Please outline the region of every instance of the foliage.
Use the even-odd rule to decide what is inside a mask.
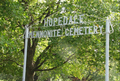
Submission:
[[[119,58],[120,48],[120,29],[119,25],[120,17],[119,9],[120,5],[118,0],[113,0],[115,1],[109,0],[81,0],[83,1],[77,0],[50,0],[52,1],[46,0],[1,0],[0,3],[0,50],[0,73],[4,73],[4,74],[20,76],[22,77],[22,72],[24,51],[24,43],[23,34],[25,30],[24,27],[27,25],[31,27],[29,31],[40,30],[49,30],[58,29],[61,27],[46,27],[48,28],[43,27],[44,19],[48,17],[54,18],[54,17],[58,18],[59,17],[68,16],[78,14],[76,15],[85,14],[84,21],[86,22],[83,24],[71,25],[67,25],[62,29],[66,28],[70,28],[74,26],[77,27],[92,26],[94,25],[99,26],[103,25],[104,29],[103,32],[105,32],[105,27],[106,19],[107,17],[111,19],[111,22],[113,26],[114,32],[111,31],[110,38],[110,67],[110,77],[113,81],[116,76],[116,81],[119,76],[116,75],[119,74],[120,70],[120,61],[119,63],[120,57]],[[28,46],[28,57],[29,62],[27,68],[29,71],[32,71],[30,69],[37,73],[42,80],[48,78],[61,78],[65,79],[69,77],[76,77],[80,79],[86,78],[89,74],[89,79],[93,79],[94,80],[99,78],[93,78],[99,76],[103,79],[105,72],[105,33],[103,34],[88,35],[72,36],[64,36],[60,37],[42,38],[37,39],[35,38],[27,40],[29,41]],[[114,68],[117,73],[116,72],[113,77],[111,74],[112,70],[114,70],[111,66],[115,63],[117,63],[115,68],[114,66]],[[96,75],[92,74],[96,72],[97,72]],[[112,25],[110,29],[112,30]]]

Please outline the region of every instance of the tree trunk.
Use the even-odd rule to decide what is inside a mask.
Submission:
[[[26,71],[26,80],[24,81],[34,81],[34,69],[33,71],[34,67],[33,60],[34,55],[34,51],[35,51],[31,46],[30,48],[28,44],[28,52],[27,50],[28,54],[27,52],[27,58]]]
[[[26,80],[24,81],[34,81],[34,73],[26,72]]]

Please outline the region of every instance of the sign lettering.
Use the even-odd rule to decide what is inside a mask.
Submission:
[[[52,19],[53,18],[48,18],[44,19],[44,27],[49,26],[49,27],[54,26],[58,26],[65,25],[74,24],[83,23],[83,16],[85,15],[77,15],[79,16],[75,15],[74,16],[70,16],[69,18],[65,16],[63,17],[54,18]]]
[[[62,30],[62,29],[49,30],[41,31],[35,31],[29,32],[28,38],[39,38],[52,37],[68,36],[80,35],[91,34],[98,34],[98,33],[102,34],[102,30],[103,26],[98,26],[100,27],[94,26],[90,26],[88,27],[81,27],[67,28]],[[64,31],[64,35],[63,33]]]

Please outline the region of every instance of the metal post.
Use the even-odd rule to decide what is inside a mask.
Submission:
[[[106,62],[105,73],[106,71],[105,77],[105,81],[109,81],[109,35],[110,31],[109,24],[109,20],[107,18],[106,23]]]
[[[21,81],[25,81],[26,73],[26,68],[27,56],[27,52],[28,40],[28,33],[29,29],[28,26],[25,26],[25,41],[24,54],[24,62],[23,75],[23,80]]]

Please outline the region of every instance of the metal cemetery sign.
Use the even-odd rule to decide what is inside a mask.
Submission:
[[[102,30],[103,26],[91,26],[81,27],[77,27],[65,28],[64,26],[64,28],[61,26],[76,24],[81,24],[85,23],[83,21],[83,16],[85,15],[77,15],[79,16],[75,15],[74,16],[70,16],[69,18],[65,16],[64,17],[54,18],[53,19],[51,18],[44,19],[44,27],[52,27],[59,26],[62,28],[51,30],[37,31],[33,31],[29,32],[28,37],[29,38],[39,38],[48,37],[52,37],[67,36],[79,35],[92,34],[97,34],[101,33],[102,35]],[[63,33],[64,32],[66,33]]]
[[[53,28],[49,30],[35,31],[29,31],[29,27],[26,26],[25,29],[25,42],[24,57],[24,61],[23,76],[23,81],[25,81],[26,68],[27,52],[27,46],[28,38],[40,38],[53,37],[68,36],[80,35],[93,34],[102,34],[103,32],[103,25],[101,26],[95,26],[97,25],[89,26],[80,26],[77,24],[84,24],[83,20],[83,16],[85,15],[73,15],[75,16],[66,17],[66,16],[55,18],[48,18],[44,19],[44,26],[42,26],[48,28],[53,27],[57,27],[57,26],[60,28]],[[106,37],[106,65],[105,70],[106,70],[105,74],[106,72],[105,77],[105,81],[109,81],[109,40],[110,26],[110,22],[107,18],[106,23],[106,33],[105,31]],[[73,25],[75,26],[65,27],[65,26],[68,25]]]

